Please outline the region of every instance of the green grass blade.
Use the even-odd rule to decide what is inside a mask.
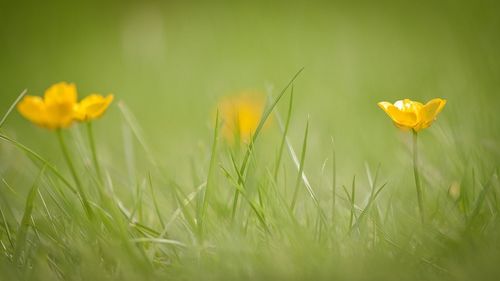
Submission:
[[[26,94],[27,92],[27,88],[20,93],[16,99],[11,105],[6,112],[0,121],[0,129],[1,129],[7,120],[7,119],[15,107],[19,102]]]
[[[307,120],[306,125],[303,141],[302,149],[299,168],[296,180],[295,185],[294,191],[290,208],[293,211],[295,207],[297,199],[299,187],[300,187],[301,179],[304,168],[305,159],[307,147],[308,134],[309,130],[309,120]]]
[[[356,221],[354,227],[353,225],[353,229],[359,229],[360,225],[362,222],[365,216],[368,214],[372,207],[376,199],[382,190],[386,187],[387,183],[383,183],[375,192],[374,191],[372,196],[370,196],[369,200],[361,213]]]
[[[326,216],[320,206],[319,202],[315,193],[311,185],[307,176],[303,170],[301,174],[301,177],[302,181],[308,193],[316,207],[321,218],[322,223],[326,226]],[[300,168],[300,162],[294,149],[288,137],[286,137],[286,143],[289,153],[296,168],[298,171]],[[277,120],[281,130],[283,131],[284,129],[283,124],[280,119],[277,115]]]
[[[369,196],[366,201],[365,206],[355,223],[355,224],[352,229],[356,229],[359,230],[359,227],[363,220],[366,215],[370,210],[375,201],[376,198],[380,192],[386,185],[386,183],[385,183],[379,188],[376,186],[380,169],[380,163],[377,167],[377,168],[374,179],[372,176],[369,167],[367,163],[365,163],[366,172],[370,188],[370,192]]]
[[[332,218],[331,219],[332,223],[332,227],[333,227],[335,222],[336,208],[336,181],[337,176],[336,165],[336,156],[335,143],[333,137],[331,138],[332,146],[332,209],[331,214]]]
[[[27,147],[19,142],[8,137],[6,135],[0,134],[0,139],[2,139],[12,144],[24,152],[33,157],[37,160],[39,161],[48,169],[68,187],[73,193],[77,194],[77,190],[70,183],[58,170],[50,163],[37,153]]]
[[[39,182],[46,167],[42,167],[35,180],[32,186],[26,199],[25,207],[23,215],[18,231],[17,230],[16,244],[13,258],[17,263],[21,263],[20,257],[25,248],[27,236],[27,232],[30,225],[30,220],[33,209],[34,203],[38,190],[39,186]]]
[[[92,208],[91,207],[85,191],[81,182],[77,171],[73,163],[71,155],[65,141],[62,130],[58,129],[56,132],[61,149],[66,162],[69,169],[76,185],[79,197],[82,203],[83,207],[89,218],[92,218],[93,216]]]
[[[215,165],[217,157],[216,156],[217,147],[219,131],[219,111],[216,112],[214,134],[212,144],[211,153],[207,175],[206,183],[207,183],[204,189],[200,194],[201,200],[201,207],[200,212],[198,218],[199,229],[199,233],[202,237],[203,233],[203,224],[208,204],[210,194],[208,189],[211,188],[215,169]]]
[[[136,118],[123,101],[118,103],[118,106],[126,123],[131,130],[133,134],[140,144],[145,152],[149,160],[154,166],[156,168],[158,168],[158,165],[153,153],[144,136],[143,130],[139,125]]]
[[[246,174],[246,170],[248,165],[249,159],[253,151],[253,148],[256,141],[262,128],[279,101],[284,95],[288,89],[303,70],[305,68],[301,68],[292,78],[279,94],[277,98],[267,105],[262,115],[257,127],[250,140],[250,142],[247,148],[241,164],[239,170],[240,177],[241,181],[244,181],[244,175]],[[238,191],[235,191],[233,202],[234,210],[238,204],[238,200],[239,196]],[[240,185],[244,182],[239,182]],[[232,214],[232,221],[234,217]]]
[[[161,244],[174,245],[184,247],[188,246],[187,245],[179,241],[170,239],[154,238],[136,238],[129,241],[136,243],[154,243]]]
[[[57,232],[57,227],[55,223],[55,219],[54,218],[49,210],[49,209],[45,200],[39,188],[38,190],[38,196],[39,196],[42,203],[43,208],[50,223],[53,228],[54,231]]]
[[[201,191],[206,185],[206,183],[201,183],[196,189],[196,190],[187,195],[185,199],[180,203],[182,203],[172,214],[170,218],[167,222],[165,227],[160,236],[161,237],[163,237],[168,231],[172,225],[178,218],[183,212],[183,209],[187,207],[198,195]]]
[[[235,217],[239,199],[240,189],[244,189],[244,181],[243,177],[238,169],[236,162],[232,153],[230,153],[230,158],[231,162],[236,174],[237,174],[237,184],[238,188],[235,189],[233,197],[232,206],[231,218],[231,222],[234,222]]]
[[[238,179],[234,185],[236,189],[235,193],[235,197],[233,201],[233,208],[232,217],[231,221],[234,222],[234,218],[237,205],[238,199],[240,193],[245,200],[250,206],[252,210],[256,215],[258,219],[266,231],[266,232],[271,233],[267,225],[264,213],[261,210],[247,195],[245,187],[245,183],[243,179],[243,175],[241,175],[237,167],[236,162],[231,153],[231,159],[233,167],[237,175],[237,179]],[[228,173],[227,171],[224,172]]]
[[[159,208],[155,192],[154,186],[153,186],[151,173],[149,171],[148,176],[148,184],[149,186],[154,208],[159,222],[163,230],[164,227],[165,229],[165,224],[162,217],[161,212]]]
[[[2,206],[0,206],[0,213],[2,217],[2,219],[7,236],[7,237],[12,248],[14,248],[14,244],[11,232],[7,221],[3,210]]]
[[[94,167],[99,183],[102,184],[103,180],[100,164],[95,143],[94,133],[93,126],[93,122],[89,121],[86,123],[87,127],[87,132],[88,140],[92,156],[92,159],[95,167]]]
[[[266,109],[263,113],[259,123],[253,135],[250,143],[247,149],[240,168],[240,174],[244,176],[248,161],[250,156],[253,149],[254,144],[256,141],[262,128],[279,101],[283,97],[287,90],[292,84],[299,75],[305,68],[301,68],[292,78],[279,94],[276,99],[269,104]]]
[[[475,202],[474,207],[470,216],[467,223],[466,230],[466,231],[470,231],[474,223],[476,218],[479,214],[484,202],[486,198],[486,196],[490,189],[492,185],[492,181],[496,178],[496,173],[493,173],[488,180],[488,182],[484,185]]]
[[[140,215],[142,207],[142,200],[143,194],[142,185],[138,183],[136,185],[134,200],[135,198],[135,202],[133,207],[130,213],[130,215],[129,217],[130,221],[133,221],[136,215],[136,213],[138,213],[139,221],[141,220]]]
[[[293,85],[292,85],[288,110],[285,124],[284,129],[282,133],[282,137],[279,148],[276,162],[274,172],[274,181],[277,182],[277,178],[279,170],[281,164],[282,156],[285,145],[287,135],[291,118],[291,116],[293,105],[294,88]],[[277,111],[275,111],[275,114],[278,115]]]
[[[351,232],[353,225],[354,218],[355,214],[355,195],[356,187],[355,189],[356,183],[356,176],[353,176],[353,178],[351,188],[351,193],[349,197],[350,201],[350,207],[349,226],[349,232]],[[346,188],[345,191],[347,192]]]

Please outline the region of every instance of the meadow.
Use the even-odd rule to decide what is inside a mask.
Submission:
[[[500,187],[498,178],[500,159],[500,36],[500,5],[494,1],[339,1],[319,2],[295,1],[215,2],[131,1],[90,1],[81,2],[57,1],[0,4],[0,248],[0,280],[498,280],[500,273]],[[79,103],[70,102],[72,120],[61,120],[62,111],[51,117],[46,111],[41,122],[30,122],[21,106],[28,96],[43,97],[48,88],[63,81],[75,84]],[[438,97],[446,101],[438,115],[429,116],[430,127],[418,129],[418,139],[411,129],[399,128],[377,103],[384,101],[392,103],[406,98],[425,103]],[[103,112],[82,105],[84,98],[94,93],[114,95],[109,104],[97,98]]]

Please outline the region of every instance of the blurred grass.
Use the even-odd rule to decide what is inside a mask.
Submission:
[[[257,230],[250,228],[250,242],[224,228],[208,237],[219,247],[200,259],[190,250],[180,260],[200,266],[186,268],[176,263],[166,271],[186,277],[209,279],[255,277],[253,269],[261,267],[260,278],[320,278],[338,274],[338,278],[365,279],[365,272],[373,272],[373,279],[384,278],[386,268],[393,268],[394,279],[411,279],[416,257],[437,255],[456,280],[470,280],[470,276],[490,277],[498,256],[496,238],[486,236],[483,242],[460,243],[460,214],[446,198],[447,189],[455,182],[468,187],[475,181],[476,192],[470,199],[471,209],[481,189],[499,167],[500,43],[500,5],[498,1],[328,1],[323,2],[291,1],[212,1],[208,2],[134,1],[90,1],[0,2],[0,112],[4,112],[23,89],[34,95],[41,95],[50,84],[63,80],[77,83],[81,97],[91,92],[114,93],[134,115],[157,163],[152,163],[134,137],[116,102],[106,117],[95,123],[97,143],[103,165],[111,175],[117,196],[122,197],[128,209],[140,206],[138,193],[149,173],[154,170],[153,182],[165,216],[204,180],[209,159],[213,125],[213,112],[220,97],[247,89],[269,92],[275,97],[297,69],[306,67],[294,86],[294,104],[289,133],[296,152],[299,156],[309,115],[308,145],[304,168],[324,207],[330,200],[331,137],[335,139],[337,194],[342,194],[343,184],[349,191],[354,174],[360,190],[356,195],[360,204],[369,190],[365,164],[374,174],[376,165],[381,164],[379,183],[389,182],[381,196],[381,216],[385,211],[392,220],[384,225],[384,230],[401,240],[393,243],[422,252],[410,254],[398,251],[399,259],[388,253],[387,248],[398,248],[388,242],[368,253],[358,242],[369,241],[367,232],[338,246],[343,256],[329,255],[309,237],[309,233],[278,219],[284,211],[279,203],[271,209],[271,224],[284,226],[283,234],[293,247],[282,241],[261,241]],[[410,156],[410,136],[396,130],[375,103],[382,100],[393,101],[405,97],[425,101],[434,97],[446,98],[448,103],[437,122],[420,136],[426,199],[440,229],[454,239],[439,239],[441,234],[416,234],[418,242],[406,235],[414,232],[417,219],[411,207],[414,203]],[[0,166],[2,209],[8,216],[19,217],[28,191],[39,170],[12,147],[2,142],[0,146]],[[64,168],[55,136],[30,124],[14,112],[1,130]],[[276,122],[259,140],[254,163],[265,163],[277,150],[281,135]],[[89,155],[85,145],[82,128],[72,128],[72,151],[83,160],[80,168],[88,174]],[[74,233],[87,222],[80,221],[63,236],[71,240],[61,244],[75,246],[69,256],[88,255],[86,262],[94,256]],[[206,231],[215,230],[217,219],[224,218],[223,197],[213,201]],[[130,259],[120,268],[138,280],[151,264]],[[269,186],[265,170],[255,169],[249,187]],[[296,170],[287,155],[285,160],[286,186],[293,187]],[[309,226],[316,214],[311,206],[301,210],[298,221]],[[213,182],[225,196],[234,192],[218,172]],[[232,169],[224,147],[220,149],[218,163]],[[100,276],[102,268],[96,260],[96,265],[88,264],[89,276]],[[123,249],[115,256],[137,257],[136,249]],[[342,218],[349,217],[349,206],[339,199]],[[72,260],[59,257],[54,263],[71,268]],[[177,226],[175,238],[186,241],[182,226]],[[277,107],[284,118],[288,106],[285,99]],[[483,220],[498,220],[491,210],[492,219],[482,212],[478,220],[486,225]],[[47,192],[52,181],[44,178],[42,191]],[[171,195],[173,182],[180,184],[177,196]],[[107,247],[116,252],[118,241],[108,241]],[[333,272],[324,267],[329,264],[340,264]],[[152,222],[151,213],[145,210],[145,221]],[[133,273],[131,268],[143,266],[144,270]],[[183,213],[185,224],[189,224],[189,213]],[[2,260],[0,272],[9,274],[5,267]],[[298,231],[297,236],[288,236],[287,231]],[[49,247],[36,253],[43,257]],[[301,191],[299,201],[309,197]],[[283,192],[290,197],[292,192],[290,187]],[[485,207],[494,210],[492,200]],[[8,193],[7,184],[17,193]],[[268,194],[268,200],[280,198]],[[103,240],[112,240],[116,232]],[[498,228],[487,233],[499,234]],[[74,202],[68,199],[63,208]],[[240,216],[249,215],[245,208]],[[474,262],[476,253],[481,263]]]

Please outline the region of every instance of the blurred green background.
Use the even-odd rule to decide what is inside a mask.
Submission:
[[[362,170],[364,160],[375,166],[379,161],[386,171],[409,161],[398,154],[405,149],[406,134],[400,134],[376,105],[381,100],[393,101],[406,97],[423,101],[436,97],[446,98],[449,102],[435,125],[422,136],[427,155],[438,165],[454,165],[447,162],[477,154],[498,164],[500,127],[498,113],[500,93],[500,1],[469,1],[177,1],[3,1],[0,5],[0,111],[4,111],[22,90],[27,88],[32,95],[42,95],[44,90],[53,83],[63,81],[76,82],[81,96],[94,92],[116,94],[115,106],[97,124],[99,143],[110,164],[123,156],[122,118],[116,104],[123,100],[136,116],[156,156],[174,173],[186,171],[191,157],[198,158],[199,147],[206,147],[210,140],[213,112],[219,97],[242,90],[250,89],[277,94],[299,68],[306,68],[295,84],[296,99],[290,133],[296,145],[300,144],[306,120],[310,117],[311,129],[308,169],[317,169],[330,154],[330,138],[334,136],[339,159],[339,173],[347,178]],[[54,135],[35,127],[15,113],[11,117],[5,129],[8,134],[45,155],[57,148]],[[278,106],[283,114],[286,108],[285,101]]]

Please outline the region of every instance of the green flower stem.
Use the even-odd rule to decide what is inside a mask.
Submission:
[[[414,130],[412,130],[413,136],[413,161],[414,175],[416,187],[418,203],[418,206],[420,214],[422,225],[425,221],[424,216],[423,197],[421,184],[420,177],[418,162],[418,133]]]
[[[92,122],[88,121],[87,124],[86,122],[87,126],[88,139],[92,155],[93,161],[98,179],[102,185],[103,180],[99,163],[97,155],[97,152],[95,144]]]
[[[65,159],[76,184],[80,199],[88,216],[91,217],[93,216],[91,208],[87,198],[84,192],[83,187],[77,173],[72,161],[66,144],[61,129],[59,129],[56,131],[58,138],[59,142]]]

